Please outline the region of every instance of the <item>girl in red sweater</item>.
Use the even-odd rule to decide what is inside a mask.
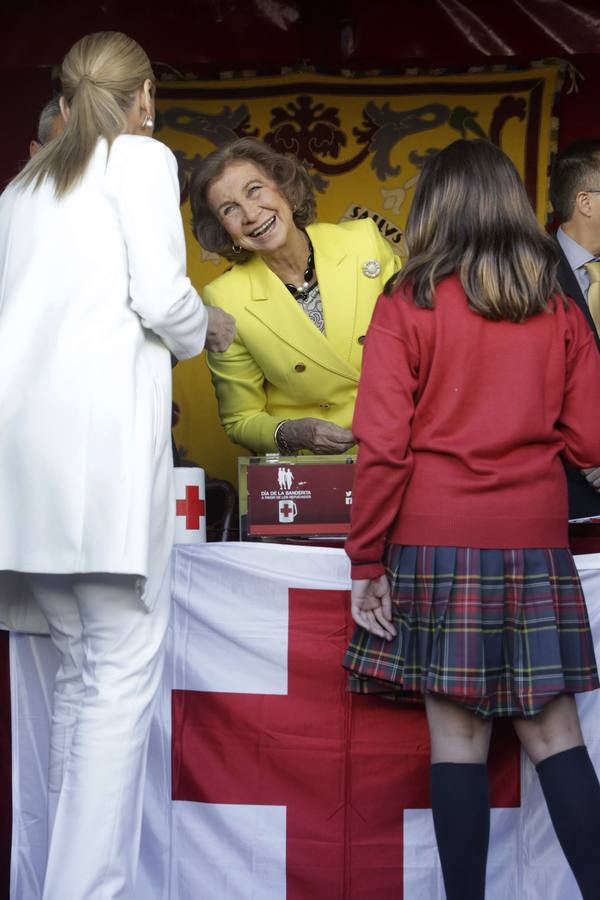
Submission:
[[[352,563],[352,613],[357,626],[343,664],[351,671],[351,688],[362,692],[424,697],[431,740],[431,793],[434,823],[448,900],[479,900],[484,897],[490,809],[486,763],[493,716],[509,716],[528,755],[536,766],[555,830],[585,899],[600,898],[600,786],[583,741],[573,694],[599,687],[592,640],[580,583],[567,541],[567,494],[562,459],[581,469],[600,465],[600,358],[591,332],[577,306],[563,298],[556,280],[557,256],[553,243],[538,225],[518,173],[506,155],[487,141],[457,141],[428,161],[419,180],[407,225],[408,263],[380,297],[368,333],[353,427],[359,446],[351,531],[346,547]]]

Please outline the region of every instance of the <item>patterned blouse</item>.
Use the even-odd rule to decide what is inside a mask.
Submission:
[[[323,312],[323,307],[318,282],[317,282],[305,293],[300,291],[295,297],[300,306],[320,331],[325,335],[325,326]]]

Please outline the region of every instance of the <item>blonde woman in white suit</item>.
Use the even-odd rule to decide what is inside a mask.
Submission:
[[[205,345],[216,352],[226,349],[234,335],[233,318],[205,308],[185,273],[185,252],[175,159],[167,148],[152,139],[155,79],[147,56],[134,41],[119,33],[99,33],[82,38],[66,55],[62,68],[64,132],[36,155],[0,200],[0,569],[9,574],[0,583],[28,589],[43,612],[60,656],[54,699],[49,768],[49,850],[42,900],[113,900],[133,897],[141,823],[141,802],[150,715],[161,672],[169,606],[168,563],[172,537],[170,352],[180,359],[198,355]]]

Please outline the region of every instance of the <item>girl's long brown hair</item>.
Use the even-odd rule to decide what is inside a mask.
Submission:
[[[484,140],[457,140],[427,161],[418,182],[407,222],[405,236],[409,251],[408,262],[386,288],[386,294],[401,284],[410,284],[414,302],[422,308],[433,308],[435,287],[444,278],[454,273],[458,275],[473,310],[486,318],[519,322],[548,308],[551,297],[561,293],[557,280],[558,252],[553,241],[543,230],[536,219],[523,184],[515,167],[507,155],[494,145]]]

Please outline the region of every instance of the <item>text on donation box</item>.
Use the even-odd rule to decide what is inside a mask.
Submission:
[[[254,465],[248,466],[247,475],[248,510],[248,533],[252,535],[301,534],[346,534],[349,528],[354,470],[353,463],[338,462],[329,464]]]
[[[206,512],[205,489],[205,474],[203,469],[195,467],[177,467],[173,469],[174,475],[175,513],[175,544],[194,543],[201,543],[206,542]]]

